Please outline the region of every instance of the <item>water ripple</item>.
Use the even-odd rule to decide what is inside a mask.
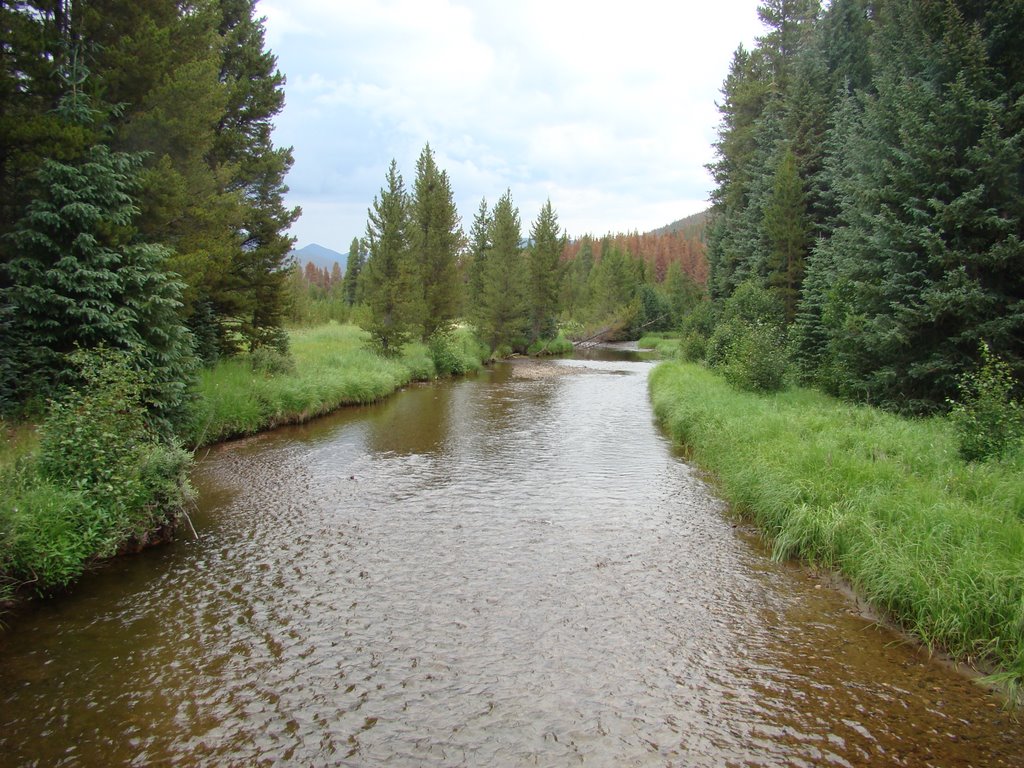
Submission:
[[[2,642],[0,764],[404,765],[677,766],[766,765],[1015,765],[1024,755],[1020,730],[983,693],[859,617],[842,596],[821,589],[800,569],[770,562],[755,538],[743,532],[653,426],[645,395],[646,363],[587,361],[552,363],[564,375],[520,377],[507,367],[481,380],[412,388],[388,403],[218,448],[196,472],[204,503],[196,516],[203,538],[118,564],[82,585],[78,594],[27,619]]]

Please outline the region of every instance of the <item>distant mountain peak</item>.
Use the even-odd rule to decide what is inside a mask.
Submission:
[[[311,243],[291,252],[291,254],[301,266],[311,261],[315,266],[330,270],[336,261],[343,269],[347,258],[340,253],[324,246],[315,243]]]

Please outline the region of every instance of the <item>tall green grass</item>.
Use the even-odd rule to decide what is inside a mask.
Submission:
[[[681,342],[678,332],[657,332],[646,334],[639,339],[637,343],[638,347],[643,350],[654,350],[660,358],[672,358],[677,357]]]
[[[1020,452],[1000,462],[969,464],[960,459],[953,429],[944,419],[909,420],[866,407],[852,406],[812,391],[796,389],[768,396],[737,391],[699,365],[669,362],[653,370],[649,383],[655,413],[673,437],[689,450],[695,463],[712,474],[724,497],[763,530],[778,558],[800,558],[840,571],[871,604],[932,648],[945,650],[954,657],[1000,673],[1001,679],[1015,689],[1024,679],[1024,459]]]
[[[186,438],[188,445],[196,446],[254,433],[285,424],[303,422],[343,406],[375,402],[415,380],[430,380],[438,374],[429,348],[420,342],[408,345],[400,357],[386,358],[368,348],[369,335],[357,327],[332,323],[314,328],[293,330],[288,334],[295,367],[288,372],[272,373],[255,368],[247,356],[232,358],[202,372],[198,387],[198,397]],[[458,329],[451,334],[456,354],[468,354],[467,367],[481,367],[481,355],[473,352],[478,346],[467,329]]]

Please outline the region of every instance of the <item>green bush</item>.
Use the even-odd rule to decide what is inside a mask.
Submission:
[[[32,585],[39,592],[69,584],[93,559],[109,557],[134,539],[143,540],[149,532],[175,520],[189,493],[188,475],[191,455],[163,439],[144,404],[148,376],[134,368],[127,353],[100,348],[71,355],[83,383],[53,402],[41,428],[37,455],[27,454],[5,467],[1,478],[6,491],[0,506],[0,565],[7,579]]]
[[[708,345],[708,337],[696,331],[688,331],[680,337],[678,350],[677,354],[680,359],[691,362],[698,362],[702,361],[706,358]]]
[[[759,324],[739,327],[730,338],[725,359],[720,366],[723,377],[732,385],[745,390],[763,392],[775,392],[784,388],[788,366],[788,355],[778,329]]]
[[[699,301],[684,317],[680,325],[680,342],[678,354],[681,359],[694,362],[701,362],[705,360],[708,349],[708,341],[714,330],[716,316],[713,305],[708,301]]]
[[[452,330],[438,331],[429,339],[428,347],[438,376],[463,375],[479,370],[487,355],[487,349],[475,336],[471,328],[461,327]]]
[[[253,350],[249,357],[250,368],[253,372],[262,373],[273,376],[292,373],[295,369],[294,357],[288,352],[282,352],[277,347],[263,346]]]
[[[527,350],[527,354],[534,356],[548,356],[568,354],[572,352],[574,348],[573,343],[562,334],[560,331],[554,339],[539,339],[530,344]]]
[[[722,316],[708,339],[705,350],[705,361],[708,366],[719,371],[733,385],[746,390],[767,392],[778,391],[785,387],[789,359],[785,339],[783,310],[776,296],[768,290],[751,281],[741,285],[723,305]]]
[[[957,435],[960,455],[968,462],[1001,457],[1020,445],[1024,432],[1024,408],[1012,395],[1015,382],[1009,366],[991,352],[987,344],[982,342],[980,349],[982,366],[976,371],[958,376],[959,402],[950,401],[950,417]]]

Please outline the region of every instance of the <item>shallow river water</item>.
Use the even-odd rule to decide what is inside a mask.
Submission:
[[[200,536],[107,565],[64,597],[17,616],[0,639],[0,765],[595,766],[1024,766],[1024,729],[996,698],[861,615],[856,604],[800,567],[770,561],[756,537],[736,521],[654,425],[646,394],[647,363],[605,353],[604,358],[505,364],[472,379],[410,388],[376,407],[349,409],[317,422],[215,447],[199,464],[194,478],[201,497],[192,517]]]

